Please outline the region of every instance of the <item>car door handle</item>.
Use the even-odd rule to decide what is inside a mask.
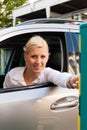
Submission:
[[[51,104],[50,108],[53,110],[63,108],[64,109],[65,108],[69,108],[77,106],[79,103],[79,98],[75,96],[67,96],[69,97],[64,97],[55,101],[55,102]]]

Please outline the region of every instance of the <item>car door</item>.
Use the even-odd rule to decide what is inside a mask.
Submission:
[[[16,130],[22,129],[20,130],[50,130],[66,130],[64,129],[71,130],[77,130],[78,126],[78,90],[72,89],[63,88],[58,86],[52,85],[47,83],[47,84],[36,85],[32,86],[22,87],[16,88],[4,89],[0,91],[0,129],[3,130],[9,130],[9,129],[13,130],[17,129]]]

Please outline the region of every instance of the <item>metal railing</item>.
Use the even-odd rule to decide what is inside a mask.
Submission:
[[[85,21],[74,20],[70,19],[54,18],[41,18],[39,19],[28,20],[19,24],[16,25],[18,26],[27,24],[31,24],[44,23],[49,23],[62,24],[75,24],[79,25],[81,23]]]

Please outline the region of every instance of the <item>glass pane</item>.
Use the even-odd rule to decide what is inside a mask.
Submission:
[[[12,50],[8,48],[0,48],[0,74],[4,74],[5,72],[5,70],[9,61],[11,54]]]
[[[69,72],[71,73],[78,74],[79,72],[79,50],[78,48],[79,44],[78,46],[79,41],[78,43],[79,38],[79,34],[77,33],[73,33],[67,32],[66,34],[66,38],[67,46],[68,54],[69,68]]]

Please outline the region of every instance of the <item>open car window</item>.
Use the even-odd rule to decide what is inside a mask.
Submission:
[[[26,34],[13,37],[10,38],[5,40],[5,42],[4,40],[0,46],[0,50],[4,52],[4,53],[5,54],[1,53],[1,65],[0,77],[1,81],[0,79],[1,88],[3,88],[3,83],[5,76],[8,72],[8,71],[12,69],[12,68],[25,66],[24,55],[23,48],[26,43],[31,36],[36,34],[31,33],[33,34]],[[47,63],[47,67],[50,67],[57,70],[62,71],[63,71],[64,63],[64,52],[63,48],[64,49],[63,45],[64,39],[64,33],[54,33],[48,32],[47,35],[44,31],[44,33],[39,32],[37,35],[39,35],[46,39],[48,43],[50,54],[49,59]]]

